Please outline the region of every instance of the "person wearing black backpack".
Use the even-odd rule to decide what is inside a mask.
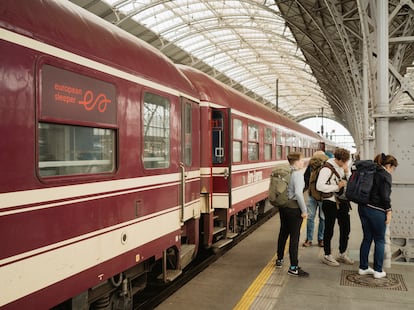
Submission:
[[[391,197],[392,175],[398,165],[397,159],[393,156],[382,153],[377,155],[374,160],[377,164],[377,168],[375,173],[372,187],[369,198],[369,203],[365,204],[358,204],[358,211],[362,225],[363,237],[360,248],[360,254],[359,275],[373,275],[375,279],[386,277],[386,272],[382,270],[383,265],[384,255],[385,237],[386,225],[390,223],[392,212],[390,195]],[[373,269],[369,267],[368,258],[372,241],[375,243]]]

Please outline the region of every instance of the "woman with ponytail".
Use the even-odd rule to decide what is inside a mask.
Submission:
[[[385,271],[381,268],[383,267],[386,225],[390,223],[392,213],[390,196],[391,196],[392,174],[398,165],[398,161],[394,156],[381,153],[376,156],[374,160],[377,164],[377,169],[374,177],[374,181],[368,204],[359,204],[358,209],[363,231],[363,239],[360,248],[360,257],[359,274],[364,275],[373,274],[374,278],[382,278],[386,276]],[[373,269],[368,266],[368,258],[372,240],[375,243]]]

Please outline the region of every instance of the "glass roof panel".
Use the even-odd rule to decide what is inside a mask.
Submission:
[[[261,97],[271,105],[276,105],[276,79],[278,79],[279,99],[279,107],[295,116],[299,114],[299,105],[303,103],[304,97],[311,96],[313,100],[306,100],[306,109],[320,110],[321,103],[326,109],[331,109],[317,84],[313,75],[284,20],[278,16],[279,11],[274,1],[252,0],[225,1],[219,0],[177,0],[171,1],[131,0],[104,0],[116,10],[148,28],[164,39],[181,48],[187,52]]]

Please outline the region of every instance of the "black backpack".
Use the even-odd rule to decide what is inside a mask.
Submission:
[[[359,204],[369,204],[370,194],[374,180],[374,176],[376,171],[377,165],[374,161],[370,160],[361,160],[355,162],[351,169],[352,171],[352,175],[348,181],[345,194],[348,200],[352,201]]]

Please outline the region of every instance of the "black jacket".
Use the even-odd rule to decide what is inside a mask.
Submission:
[[[385,211],[391,211],[391,198],[390,200],[391,193],[392,179],[391,174],[387,171],[381,166],[377,166],[377,169],[374,178],[373,186],[370,193],[370,201],[369,205],[370,205],[376,208],[381,209]]]

